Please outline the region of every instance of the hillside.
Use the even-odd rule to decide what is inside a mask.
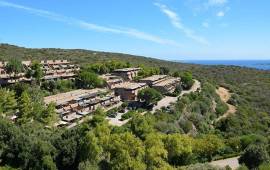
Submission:
[[[126,54],[112,53],[75,49],[31,49],[5,44],[1,44],[0,49],[0,59],[7,60],[15,57],[20,60],[68,59],[83,66],[75,80],[44,81],[39,84],[35,82],[14,84],[0,89],[1,100],[0,105],[0,111],[2,115],[0,119],[0,144],[1,148],[0,161],[0,166],[23,169],[76,169],[80,170],[91,169],[214,169],[210,164],[202,164],[213,160],[224,159],[216,163],[227,162],[226,158],[238,157],[242,158],[246,150],[253,147],[268,158],[269,152],[269,147],[270,103],[270,72],[232,66],[208,66],[185,64]],[[167,74],[182,78],[182,84],[177,97],[163,95],[151,88],[146,88],[142,95],[148,91],[158,101],[152,112],[145,107],[133,109],[126,104],[110,110],[97,109],[91,113],[91,117],[80,122],[75,122],[73,128],[55,128],[51,125],[57,120],[54,102],[44,106],[44,96],[81,88],[92,88],[102,86],[103,80],[97,75],[105,72],[94,72],[94,66],[104,66],[111,71],[116,69],[105,64],[113,63],[115,67],[117,62],[122,63],[122,67],[137,66],[151,70],[159,69],[152,74],[161,74],[161,68],[167,70]],[[121,110],[129,110],[120,117],[130,120],[119,126],[112,126],[108,123],[107,118]],[[18,119],[13,122],[6,119],[6,115],[11,115],[19,109]],[[84,86],[80,82],[85,75],[90,75],[91,81]],[[185,83],[188,76],[193,84],[191,88],[186,88]],[[168,106],[169,101],[173,102]]]
[[[234,133],[248,133],[239,124],[248,126],[247,129],[252,129],[253,133],[260,131],[265,131],[265,127],[263,128],[260,126],[256,128],[257,124],[265,124],[262,115],[270,114],[270,71],[263,71],[254,69],[244,68],[233,66],[208,66],[179,63],[144,57],[125,54],[102,52],[78,49],[53,49],[49,48],[39,49],[25,48],[7,44],[0,44],[0,59],[5,60],[15,57],[22,60],[33,59],[39,60],[44,59],[67,59],[79,64],[83,65],[105,61],[112,60],[119,60],[129,62],[134,66],[143,65],[153,67],[166,67],[172,71],[191,71],[195,78],[203,82],[209,82],[215,85],[216,87],[221,86],[228,88],[234,94],[229,102],[234,102],[235,105],[238,105],[240,114],[236,114],[236,116],[229,116],[222,126],[222,131]],[[256,123],[251,123],[256,119]],[[249,116],[242,116],[247,115]]]

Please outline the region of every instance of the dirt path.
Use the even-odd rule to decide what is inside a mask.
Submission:
[[[228,111],[221,116],[216,119],[215,121],[219,121],[220,119],[225,118],[231,114],[233,114],[237,111],[236,107],[228,103],[227,103],[230,98],[231,98],[231,94],[228,89],[227,89],[223,87],[219,87],[216,91],[216,93],[220,96],[221,100],[227,104],[228,106]]]
[[[227,166],[227,165],[229,166],[234,170],[238,168],[240,166],[238,160],[239,157],[232,157],[234,158],[230,158],[216,161],[210,162],[211,165],[218,166],[223,168]]]

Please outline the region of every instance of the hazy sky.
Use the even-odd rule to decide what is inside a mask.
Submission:
[[[172,60],[211,59],[270,59],[270,0],[87,0],[13,0],[4,1],[0,0],[0,42],[35,48],[47,47],[68,48],[79,48],[95,50],[119,52],[142,55]]]

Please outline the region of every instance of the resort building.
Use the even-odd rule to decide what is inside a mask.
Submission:
[[[52,102],[56,104],[56,112],[60,115],[61,121],[57,124],[60,126],[64,124],[76,122],[74,121],[79,120],[94,111],[99,107],[103,108],[104,109],[108,109],[115,106],[120,102],[120,98],[119,96],[115,96],[113,92],[110,92],[105,89],[94,89],[88,90],[78,89],[80,90],[69,91],[71,92],[62,93],[46,97],[44,99],[45,104],[48,104]]]
[[[113,74],[121,77],[125,80],[133,80],[137,75],[138,77],[138,72],[142,69],[140,68],[125,68],[121,69],[118,69],[114,70]]]
[[[151,87],[156,84],[165,80],[170,77],[167,75],[152,75],[154,76],[147,77],[139,80],[139,82],[145,83]]]
[[[122,84],[123,82],[124,84],[124,81],[121,77],[110,74],[104,74],[106,75],[102,75],[101,78],[104,79],[108,87],[108,88],[113,89],[118,85]]]
[[[80,68],[77,65],[73,64],[66,60],[43,60],[42,62],[41,60],[42,69],[45,75],[44,75],[43,79],[46,80],[63,79],[70,79],[75,77],[76,73],[77,70],[78,72]]]
[[[181,79],[179,78],[169,77],[165,79],[164,80],[152,85],[152,89],[153,88],[159,91],[164,94],[169,93],[173,93],[175,90],[177,85],[178,85],[182,82],[180,81]]]
[[[75,77],[76,73],[80,68],[77,65],[73,64],[66,60],[44,60],[40,62],[42,69],[44,73],[44,77],[41,79],[45,80],[66,79],[71,79]],[[8,63],[9,62],[0,62],[0,83],[1,85],[6,84],[10,84],[18,82],[30,82],[31,80],[32,79],[26,77],[26,71],[30,69],[32,62],[30,61],[22,61],[22,64],[24,68],[24,72],[15,74],[16,73],[7,73],[6,67]]]
[[[25,73],[21,72],[22,73],[8,73],[6,69],[6,67],[8,63],[9,62],[0,62],[0,85],[8,84],[12,84],[18,82],[31,81],[31,80],[25,77]],[[31,62],[29,61],[23,61],[22,63],[25,70],[30,66]]]
[[[132,101],[137,100],[137,96],[139,91],[147,87],[148,87],[146,83],[141,83],[129,82],[125,82],[125,83],[118,85],[114,88],[115,92],[116,95],[120,95],[121,99],[125,101]]]

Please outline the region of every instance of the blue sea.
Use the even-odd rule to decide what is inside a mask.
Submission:
[[[229,65],[245,67],[258,69],[263,70],[270,70],[270,60],[182,60],[178,62],[194,64],[209,65],[224,65],[229,66]]]

